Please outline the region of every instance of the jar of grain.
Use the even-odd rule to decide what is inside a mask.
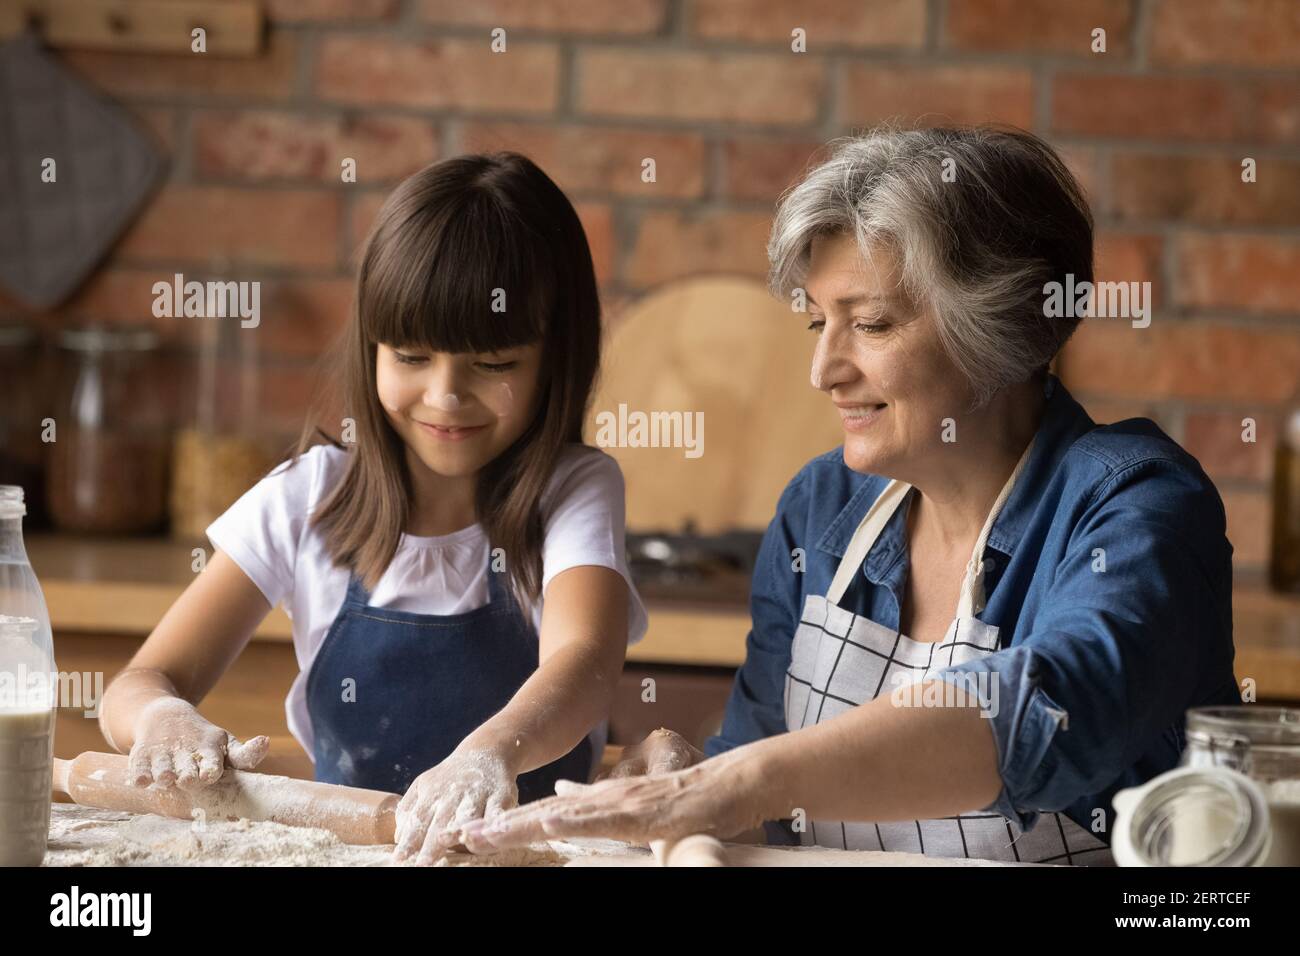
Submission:
[[[202,540],[208,526],[269,471],[275,461],[265,440],[252,436],[221,432],[193,426],[177,430],[173,448],[173,466],[170,503],[172,537],[189,542]]]
[[[58,530],[77,533],[128,534],[160,531],[166,517],[169,454],[168,425],[156,358],[159,339],[155,331],[144,327],[90,327],[64,330],[58,337],[58,390],[52,439],[48,446],[47,492],[51,516]]]
[[[1279,591],[1300,594],[1300,394],[1298,394],[1282,421],[1274,459],[1273,488],[1273,519],[1269,570],[1270,584]]]
[[[255,328],[244,329],[239,323],[208,321],[200,328],[191,406],[187,413],[186,423],[174,436],[170,507],[172,536],[188,543],[204,542],[206,528],[276,464],[277,438],[266,430],[262,403],[259,341]]]

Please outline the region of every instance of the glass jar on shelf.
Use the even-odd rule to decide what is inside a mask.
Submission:
[[[1273,519],[1269,576],[1272,587],[1278,591],[1300,594],[1300,394],[1298,394],[1282,417],[1274,460],[1273,489]]]
[[[0,320],[0,382],[5,383],[4,399],[0,404],[0,484],[21,487],[26,493],[27,523],[29,529],[44,527],[46,521],[44,482],[44,448],[41,438],[44,420],[49,414],[46,377],[43,373],[40,337],[35,325],[11,320]]]
[[[149,327],[92,327],[68,329],[57,335],[59,367],[54,439],[49,445],[47,491],[51,515],[58,530],[76,533],[105,534],[133,534],[160,531],[165,521],[169,459],[169,425],[157,358],[159,336]]]
[[[203,542],[207,526],[271,469],[276,460],[274,453],[278,446],[274,436],[266,433],[261,408],[261,378],[257,331],[234,322],[209,321],[201,328],[192,407],[187,424],[174,435],[170,508],[172,537],[189,542]]]

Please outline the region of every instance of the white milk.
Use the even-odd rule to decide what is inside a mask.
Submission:
[[[39,866],[44,858],[49,828],[55,712],[50,708],[31,710],[0,709],[0,866]]]

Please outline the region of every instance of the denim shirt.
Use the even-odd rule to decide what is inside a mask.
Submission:
[[[1184,746],[1184,714],[1191,706],[1240,704],[1233,671],[1231,556],[1221,498],[1196,461],[1147,418],[1098,427],[1054,375],[1047,376],[1045,411],[1026,465],[990,531],[986,551],[985,608],[976,616],[999,629],[999,651],[933,675],[967,690],[976,678],[998,695],[990,720],[1003,789],[985,811],[998,813],[1028,830],[1042,811],[1059,811],[1096,833],[1095,809],[1104,811],[1107,843],[1113,824],[1112,795],[1176,766]],[[704,745],[708,756],[786,731],[782,691],[805,595],[826,593],[853,532],[889,479],[848,469],[840,448],[813,459],[788,483],[763,540],[752,580],[747,657],[737,673],[720,732]],[[908,566],[904,506],[894,512],[841,601],[843,607],[897,631]]]

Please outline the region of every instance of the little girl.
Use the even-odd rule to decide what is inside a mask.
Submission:
[[[647,620],[625,562],[623,476],[612,458],[582,443],[582,426],[599,360],[600,312],[590,252],[577,214],[559,188],[525,156],[502,153],[452,159],[426,168],[400,184],[382,208],[363,251],[351,328],[344,344],[342,442],[313,445],[310,422],[292,459],[273,470],[207,529],[215,554],[106,693],[99,722],[111,747],[130,750],[131,775],[137,786],[200,788],[220,779],[226,765],[249,770],[266,755],[268,737],[241,741],[202,718],[195,708],[241,651],[261,619],[282,600],[291,617],[299,673],[285,702],[289,729],[314,760],[316,780],[399,793],[396,857],[430,863],[453,845],[458,825],[552,793],[556,779],[589,781],[604,744],[604,722],[628,644],[644,635]]]

